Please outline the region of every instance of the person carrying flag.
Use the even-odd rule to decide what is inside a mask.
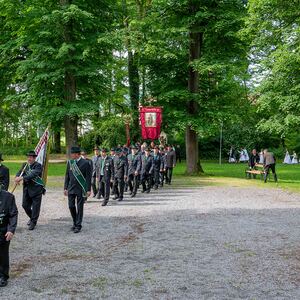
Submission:
[[[92,169],[90,163],[86,160],[81,157],[81,151],[79,147],[71,147],[71,158],[68,162],[65,176],[64,191],[64,195],[68,196],[68,200],[69,208],[73,221],[73,225],[71,229],[74,233],[79,233],[82,228],[83,212],[84,202],[85,198],[89,197],[91,193],[91,187]]]
[[[41,206],[42,196],[45,192],[44,182],[41,177],[43,169],[41,164],[38,162],[36,160],[37,155],[35,151],[29,151],[27,154],[27,163],[24,163],[19,171],[16,175],[15,182],[17,185],[23,182],[23,195],[22,206],[30,219],[27,224],[29,230],[34,230],[36,226],[39,217],[40,211]]]

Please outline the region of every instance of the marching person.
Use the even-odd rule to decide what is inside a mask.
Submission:
[[[137,168],[140,170],[142,184],[143,188],[142,193],[147,192],[145,193],[149,193],[151,188],[151,176],[153,172],[153,158],[150,154],[151,149],[146,147],[145,152],[141,157],[140,164],[141,165]]]
[[[106,206],[109,200],[110,194],[110,185],[114,177],[114,166],[112,158],[107,155],[107,149],[103,148],[101,151],[101,156],[97,163],[97,172],[98,172],[97,176],[99,183],[99,190],[97,198],[98,198],[99,200],[101,195],[104,199],[102,203],[102,206]]]
[[[7,191],[9,186],[9,169],[1,163],[4,161],[0,152],[0,189],[2,186],[2,189]]]
[[[92,183],[93,197],[95,198],[97,195],[99,188],[99,183],[97,179],[96,172],[96,170],[97,162],[100,157],[99,155],[100,155],[99,147],[95,146],[94,149],[94,156],[92,158],[93,169],[92,174]]]
[[[85,150],[81,150],[81,157],[86,160],[89,164],[91,169],[91,174],[93,175],[93,161],[87,157],[87,152]],[[87,202],[87,197],[85,195],[84,199],[84,202]],[[93,178],[93,176],[91,177]]]
[[[170,185],[171,184],[172,178],[173,168],[175,167],[176,163],[176,156],[175,152],[170,145],[167,146],[166,157],[166,183]]]
[[[116,148],[112,147],[110,150],[110,157],[112,160],[114,164],[114,160],[116,159]],[[114,181],[112,180],[110,184],[111,192],[112,195],[114,195],[115,188],[114,185]]]
[[[162,160],[162,168],[160,172],[160,186],[163,187],[165,180],[166,164],[166,155],[164,149],[164,148],[162,145],[160,148],[159,154],[160,153]]]
[[[9,250],[10,242],[14,235],[17,226],[18,212],[16,204],[14,195],[4,190],[0,187],[0,287],[6,287],[9,276]]]
[[[82,228],[83,213],[84,203],[85,198],[90,196],[91,192],[91,183],[92,171],[91,164],[86,160],[81,157],[81,152],[79,147],[75,146],[71,148],[71,158],[68,162],[65,176],[64,191],[64,195],[68,197],[68,202],[69,208],[73,221],[73,225],[71,229],[74,233],[79,233]]]
[[[269,172],[271,168],[274,178],[275,182],[277,183],[277,176],[275,168],[276,164],[276,159],[273,153],[268,151],[268,149],[265,149],[264,152],[264,171],[265,169],[264,177],[264,181],[266,184],[269,173]]]
[[[137,192],[138,186],[139,175],[139,171],[138,167],[140,166],[140,162],[141,156],[137,154],[138,149],[136,146],[132,146],[131,149],[131,154],[128,155],[128,170],[127,172],[128,184],[130,191],[130,193],[131,197],[135,197]]]
[[[15,183],[19,184],[23,181],[23,195],[22,206],[30,219],[27,224],[29,230],[34,230],[36,226],[39,217],[40,211],[41,206],[42,196],[45,192],[44,184],[41,177],[42,175],[42,165],[36,161],[37,154],[33,151],[29,151],[27,154],[27,163],[23,164],[22,167],[16,175],[15,179]]]
[[[163,159],[160,153],[159,152],[159,148],[157,145],[154,147],[153,156],[153,173],[154,185],[154,189],[157,190],[160,182],[160,174],[163,170]]]
[[[116,157],[114,161],[113,160],[114,166],[114,200],[123,201],[124,190],[125,184],[125,180],[127,180],[127,170],[128,166],[127,159],[123,154],[122,149],[118,148],[116,150]]]

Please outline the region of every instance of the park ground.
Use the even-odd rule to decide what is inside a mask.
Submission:
[[[121,204],[111,200],[108,207],[102,208],[98,200],[90,199],[85,206],[84,228],[80,234],[70,233],[71,222],[66,199],[62,193],[63,176],[65,163],[50,164],[48,190],[43,202],[40,221],[35,231],[31,232],[26,229],[27,220],[21,206],[21,190],[15,191],[20,214],[19,226],[11,246],[11,278],[8,286],[0,291],[0,299],[189,299],[300,299],[300,221],[299,166],[278,165],[279,185],[271,181],[265,184],[258,180],[245,180],[245,165],[220,165],[206,160],[203,164],[206,176],[185,177],[183,163],[177,166],[173,184],[150,194],[140,194],[134,199],[127,197]],[[20,162],[7,162],[13,174],[19,166]]]

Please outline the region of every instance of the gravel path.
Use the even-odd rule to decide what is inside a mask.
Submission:
[[[17,194],[20,217],[19,226],[14,240],[11,245],[11,278],[7,287],[0,290],[0,299],[181,299],[300,299],[300,195],[293,194],[278,190],[220,187],[203,187],[199,188],[168,188],[139,196],[135,199],[128,198],[122,203],[110,202],[109,206],[103,208],[99,205],[99,201],[91,200],[85,206],[83,229],[79,235],[70,232],[71,221],[66,200],[58,190],[49,190],[43,201],[41,216],[37,229],[31,232],[26,229],[27,220],[21,207],[20,194]]]

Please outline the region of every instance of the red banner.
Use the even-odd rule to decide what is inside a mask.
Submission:
[[[140,107],[140,117],[142,136],[143,139],[149,139],[154,140],[159,138],[162,120],[162,108],[160,107]]]

